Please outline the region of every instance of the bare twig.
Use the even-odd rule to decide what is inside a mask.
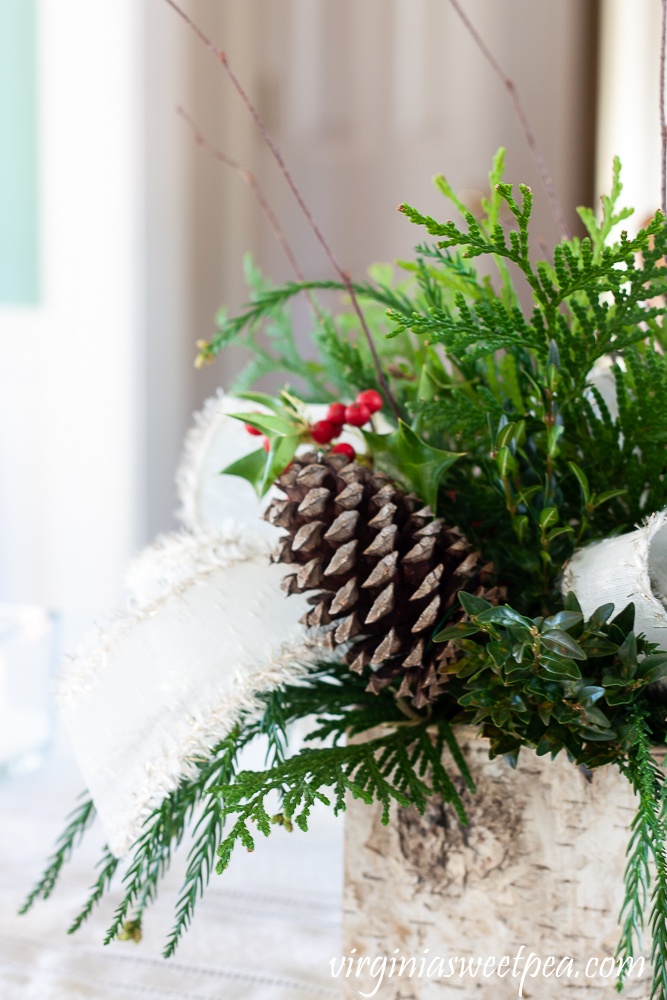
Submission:
[[[285,254],[298,281],[302,283],[306,280],[297,260],[271,207],[258,184],[253,174],[237,161],[212,145],[199,131],[196,125],[183,108],[179,106],[177,111],[190,128],[195,143],[212,155],[214,158],[235,170],[248,185],[254,194],[272,229],[277,241]],[[314,314],[320,323],[324,326],[325,318],[315,298],[309,290],[305,288],[304,293]]]
[[[209,153],[216,159],[235,170],[250,188],[255,196],[269,223],[278,242],[286,256],[298,281],[304,282],[305,278],[301,271],[295,256],[273,211],[252,173],[240,163],[215,147],[207,140],[202,135],[193,121],[180,105],[177,110],[179,114],[188,125],[195,143]]]
[[[195,143],[212,155],[215,159],[234,169],[249,186],[266,216],[276,238],[290,264],[298,281],[303,283],[305,279],[294,254],[276,217],[271,207],[258,184],[253,174],[237,161],[212,145],[199,131],[196,125],[184,109],[179,106],[177,110],[189,127]],[[314,314],[320,323],[324,325],[324,317],[314,297],[307,288],[304,292]]]
[[[667,0],[662,0],[662,21],[661,44],[660,75],[660,111],[661,133],[661,203],[663,215],[667,215],[667,125],[665,111],[665,69],[667,34]]]
[[[571,239],[565,216],[552,179],[531,128],[519,97],[515,83],[512,79],[506,76],[499,64],[461,7],[457,0],[449,0],[452,5],[485,58],[508,92],[528,144],[544,185],[560,235],[563,240]]]
[[[250,99],[229,64],[226,54],[217,48],[182,9],[172,0],[164,0],[184,21],[222,65],[278,165],[308,223],[332,265],[344,284],[348,293],[365,335],[377,370],[378,380],[386,399],[396,419],[400,417],[398,405],[391,391],[368,326],[358,301],[349,273],[344,271],[313,218],[300,193],[287,167],[279,150],[271,138]]]

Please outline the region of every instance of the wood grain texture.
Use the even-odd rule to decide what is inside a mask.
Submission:
[[[381,810],[350,799],[346,814],[346,875],[343,943],[346,956],[381,956],[426,958],[421,979],[418,961],[415,973],[389,976],[390,964],[375,996],[382,1000],[427,1000],[452,997],[497,1000],[518,996],[522,963],[517,965],[518,975],[499,978],[495,972],[483,977],[484,963],[489,957],[515,956],[523,944],[523,958],[534,952],[542,962],[549,956],[573,958],[572,975],[564,964],[560,976],[526,978],[523,995],[544,1000],[611,995],[615,978],[585,977],[587,960],[613,956],[618,938],[618,913],[623,897],[622,879],[629,826],[636,806],[632,789],[616,767],[608,766],[585,775],[562,754],[554,761],[522,749],[516,772],[502,759],[488,760],[488,741],[476,738],[473,730],[461,730],[458,738],[478,789],[474,797],[457,781],[469,819],[468,827],[461,826],[453,809],[434,798],[423,816],[414,809],[393,808],[390,825],[381,826]],[[483,960],[476,978],[460,977],[461,963],[454,963],[452,978],[437,978],[437,963],[428,978],[429,964],[437,957],[452,958]],[[344,980],[346,1000],[372,991],[377,982],[366,964],[357,978],[358,963]],[[630,1000],[648,995],[648,964],[640,981],[635,971],[622,994]],[[449,774],[457,773],[452,761],[447,760]]]

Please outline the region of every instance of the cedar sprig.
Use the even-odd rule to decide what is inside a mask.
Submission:
[[[626,976],[633,968],[637,948],[641,949],[641,933],[644,928],[644,915],[650,899],[651,911],[649,920],[652,936],[651,958],[653,969],[653,976],[650,996],[651,1000],[664,1000],[667,996],[667,874],[665,862],[665,797],[666,789],[664,775],[651,756],[652,736],[645,711],[636,704],[632,711],[632,745],[625,761],[621,763],[621,769],[631,782],[639,800],[636,814],[631,824],[631,836],[628,848],[628,860],[624,876],[625,896],[619,920],[623,928],[615,956],[619,962],[619,972],[616,989],[622,991]],[[655,868],[655,884],[651,893],[652,869]]]
[[[86,797],[84,801],[73,810],[67,818],[68,822],[64,830],[56,842],[55,851],[48,860],[46,869],[19,911],[20,915],[26,914],[38,898],[46,900],[51,895],[65,862],[69,860],[75,847],[79,844],[84,834],[91,826],[95,818],[96,813],[92,798]]]
[[[99,874],[90,891],[90,895],[84,906],[79,912],[68,929],[68,934],[74,934],[91,915],[95,907],[100,901],[110,886],[120,862],[110,851],[106,844],[101,858],[95,867],[99,869]]]
[[[431,723],[427,721],[415,724],[404,724],[386,735],[365,742],[317,749],[305,749],[278,766],[261,772],[249,771],[240,772],[232,783],[211,789],[212,793],[220,796],[224,802],[223,814],[237,816],[234,826],[218,848],[219,861],[217,867],[219,874],[227,867],[235,844],[240,841],[249,851],[256,846],[248,824],[255,823],[260,833],[269,836],[271,820],[266,807],[266,797],[277,791],[281,796],[281,822],[294,823],[306,832],[311,811],[317,801],[333,806],[336,815],[345,809],[345,797],[347,792],[369,804],[375,800],[382,804],[382,824],[388,825],[392,800],[405,808],[413,802],[423,814],[429,796],[439,795],[454,807],[461,823],[467,823],[464,807],[456,788],[442,763],[442,752],[446,737],[444,725],[436,721],[435,741],[430,733]],[[331,789],[331,799],[322,789]],[[429,783],[424,779],[429,770]]]

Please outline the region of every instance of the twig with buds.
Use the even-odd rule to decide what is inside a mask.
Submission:
[[[195,143],[209,153],[217,160],[234,169],[250,188],[266,216],[278,243],[282,249],[298,281],[303,283],[305,279],[296,258],[272,209],[254,176],[250,171],[237,161],[212,145],[201,133],[193,121],[180,105],[177,110],[190,129]],[[309,291],[305,290],[306,296],[315,315],[322,323],[323,317],[316,301]]]
[[[383,391],[385,398],[397,420],[400,416],[399,407],[391,391],[369,328],[358,301],[349,273],[343,269],[313,218],[301,195],[287,167],[279,150],[266,129],[248,95],[230,66],[226,54],[219,50],[183,10],[172,0],[164,0],[184,20],[202,42],[223,66],[231,82],[242,100],[280,169],[308,223],[346,289],[365,335],[377,371],[378,381]]]

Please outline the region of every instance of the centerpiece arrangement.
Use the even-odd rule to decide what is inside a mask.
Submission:
[[[213,869],[223,873],[237,843],[252,851],[257,831],[267,836],[274,824],[305,829],[316,801],[344,810],[346,796],[381,803],[386,824],[392,802],[424,811],[433,795],[452,805],[462,825],[468,821],[457,787],[476,788],[456,738],[457,726],[475,727],[513,768],[523,747],[553,758],[562,753],[587,773],[602,765],[617,764],[639,796],[632,825],[617,958],[634,956],[647,909],[652,936],[653,996],[667,1000],[667,790],[650,748],[665,743],[667,654],[636,603],[590,600],[598,585],[584,565],[590,544],[660,527],[667,502],[667,338],[664,327],[667,226],[661,211],[632,239],[616,228],[632,212],[617,207],[621,192],[618,160],[599,221],[591,209],[578,209],[588,237],[563,236],[551,259],[533,260],[528,237],[533,192],[503,181],[503,149],[495,157],[480,216],[472,215],[441,175],[434,182],[465,223],[437,221],[404,204],[399,210],[425,233],[412,261],[372,267],[367,283],[354,283],[314,229],[340,279],[272,284],[246,259],[250,301],[237,317],[221,311],[215,336],[199,345],[198,364],[209,362],[230,345],[246,347],[253,357],[230,391],[262,411],[232,414],[248,428],[248,452],[220,471],[247,479],[261,497],[274,490],[264,517],[283,534],[272,556],[286,602],[300,600],[307,607],[301,620],[318,652],[290,682],[277,677],[236,708],[232,725],[168,785],[144,817],[123,878],[124,894],[106,938],[140,937],[143,914],[188,826],[193,831],[186,876],[165,956],[172,955]],[[92,799],[79,805],[25,908],[51,892],[65,860],[96,814]],[[304,359],[291,326],[290,299],[308,295],[317,361]],[[107,848],[90,898],[70,930],[77,930],[106,891],[119,865],[118,853]],[[240,749],[259,736],[269,739],[266,770],[244,772],[237,764]],[[259,126],[304,212],[303,200],[223,54],[196,31],[220,60]],[[313,747],[289,755],[288,726],[307,717]],[[275,397],[255,390],[256,380],[276,372],[288,383]],[[660,576],[643,588],[661,615],[667,604]],[[316,293],[339,292],[342,308],[331,313]],[[312,421],[308,405],[327,403],[326,416]],[[442,764],[445,746],[459,773],[451,775]]]
[[[375,346],[375,359],[352,311],[331,314],[317,304],[312,336],[320,358],[306,362],[296,350],[287,304],[299,292],[346,287],[327,280],[274,287],[247,261],[252,300],[240,315],[224,321],[199,355],[207,361],[233,342],[255,353],[233,391],[263,406],[264,413],[238,413],[250,433],[263,436],[261,446],[223,471],[249,479],[261,495],[275,482],[280,492],[264,516],[285,532],[273,559],[284,565],[283,592],[307,594],[306,626],[323,633],[326,655],[304,680],[262,694],[264,713],[250,712],[147,819],[125,879],[127,893],[108,936],[135,933],[173,849],[199,805],[186,882],[166,954],[172,953],[214,864],[223,872],[238,841],[251,851],[256,830],[266,835],[275,823],[307,829],[309,812],[317,800],[343,810],[345,794],[383,802],[386,822],[391,800],[423,809],[432,794],[454,804],[462,823],[467,819],[455,786],[440,760],[446,744],[470,789],[474,787],[456,742],[457,724],[479,726],[495,754],[514,764],[523,746],[553,756],[562,753],[586,769],[617,763],[640,794],[637,816],[633,822],[619,955],[632,956],[654,878],[651,908],[655,996],[665,997],[667,929],[664,781],[649,748],[665,740],[667,707],[659,682],[667,672],[667,654],[634,629],[635,607],[604,603],[585,619],[574,591],[563,593],[563,570],[577,547],[623,533],[666,503],[667,367],[663,326],[667,229],[661,212],[634,238],[607,244],[610,231],[628,213],[616,211],[621,189],[617,162],[601,222],[581,210],[590,237],[558,244],[552,262],[530,260],[528,232],[532,193],[522,185],[520,203],[502,178],[503,150],[495,158],[483,217],[477,219],[458,201],[443,176],[435,183],[465,219],[466,227],[436,221],[403,204],[401,211],[436,241],[419,243],[414,261],[399,263],[405,279],[394,284],[391,268],[374,267],[371,282],[354,286]],[[48,895],[64,859],[94,811],[89,802],[77,812],[35,894]],[[259,734],[268,734],[272,757],[265,772],[236,771],[238,750]],[[274,397],[251,391],[258,360],[300,382]],[[289,757],[285,727],[305,716],[314,719],[310,738],[326,743]],[[605,362],[615,387],[614,415],[593,377]],[[109,883],[118,860],[108,859],[78,926]],[[520,307],[513,274],[527,281],[534,309],[528,319]],[[310,425],[303,401],[328,401],[327,417]],[[344,423],[360,429],[360,451],[337,441]],[[471,260],[484,255],[496,264],[496,275],[480,277]],[[385,734],[362,744],[344,740],[383,723]],[[498,221],[502,201],[516,220],[508,233]],[[280,812],[267,812],[267,795],[279,793]],[[256,339],[262,326],[270,333],[271,352]],[[389,429],[384,434],[374,423],[381,414]]]

